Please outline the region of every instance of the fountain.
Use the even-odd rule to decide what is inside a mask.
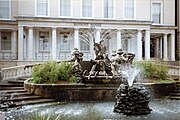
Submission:
[[[93,83],[103,83],[102,80],[107,79],[112,83],[111,81],[115,81],[118,80],[120,85],[117,91],[116,97],[115,98],[116,102],[114,106],[114,112],[122,113],[128,115],[133,115],[150,114],[151,110],[148,105],[150,98],[148,91],[146,90],[144,86],[140,85],[133,85],[133,83],[137,75],[139,74],[140,70],[134,68],[132,64],[135,54],[130,53],[126,52],[121,49],[118,49],[116,53],[111,56],[113,57],[109,59],[106,51],[107,49],[105,45],[105,40],[101,40],[98,44],[94,42],[94,45],[95,59],[91,59],[90,62],[91,66],[90,70],[84,70],[83,72],[82,66],[84,65],[81,65],[83,53],[79,52],[78,49],[74,49],[73,54],[72,53],[74,62],[73,69],[77,79],[77,83],[81,82],[82,83]]]

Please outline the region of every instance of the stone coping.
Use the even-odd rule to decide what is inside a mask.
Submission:
[[[117,88],[118,90],[119,85],[113,84],[84,84],[80,83],[66,84],[36,84],[28,82],[33,78],[29,78],[31,79],[27,79],[24,83],[24,89],[33,94],[41,96],[45,98],[49,98],[56,99],[59,101],[103,101],[112,101],[114,100],[117,93]],[[145,85],[146,89],[149,91],[151,98],[151,99],[165,97],[169,95],[174,89],[175,91],[176,84],[175,82],[171,82],[169,83],[134,83],[136,84],[140,84]]]

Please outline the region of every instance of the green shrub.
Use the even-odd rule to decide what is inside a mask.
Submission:
[[[49,61],[51,62],[46,62],[42,64],[34,66],[33,69],[32,74],[33,80],[31,81],[38,84],[39,83],[55,83],[59,80],[67,80],[71,78],[72,75],[73,77],[72,70],[72,64],[67,62],[63,62],[59,63],[59,64],[54,61]]]
[[[160,80],[168,78],[167,77],[167,73],[168,69],[166,65],[163,65],[163,64],[159,62],[145,61],[143,62],[136,62],[133,64],[137,67],[139,67],[143,70],[142,71],[143,76],[148,78],[152,77],[156,77],[160,79]]]

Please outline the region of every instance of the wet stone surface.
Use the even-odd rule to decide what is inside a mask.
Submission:
[[[114,101],[110,102],[85,102],[67,103],[59,105],[46,106],[40,105],[25,106],[24,108],[17,110],[13,110],[10,112],[6,113],[6,116],[12,118],[10,119],[20,120],[30,118],[27,116],[31,116],[35,114],[33,112],[37,113],[37,112],[42,115],[48,115],[53,113],[54,114],[58,116],[58,115],[62,116],[59,118],[62,120],[179,120],[180,116],[180,101],[176,100],[156,99],[157,100],[150,101],[149,106],[152,110],[153,111],[149,114],[145,115],[126,115],[113,112],[114,105]]]

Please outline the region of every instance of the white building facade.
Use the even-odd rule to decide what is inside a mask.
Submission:
[[[0,61],[15,61],[25,63],[25,62],[53,60],[69,60],[71,57],[71,51],[75,48],[77,48],[84,53],[84,60],[89,60],[94,58],[93,41],[97,42],[104,40],[107,47],[107,54],[110,56],[112,52],[120,48],[126,51],[131,52],[136,54],[136,60],[150,60],[154,59],[167,60],[175,61],[175,30],[178,28],[175,25],[175,0],[0,0]]]

